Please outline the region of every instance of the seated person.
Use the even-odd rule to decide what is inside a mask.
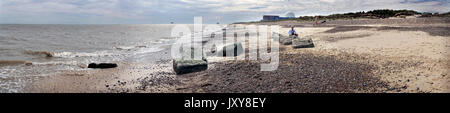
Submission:
[[[290,36],[295,35],[293,36],[298,36],[298,35],[294,29],[294,27],[291,27],[291,30],[288,32],[289,36]]]

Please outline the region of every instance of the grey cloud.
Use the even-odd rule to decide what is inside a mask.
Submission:
[[[326,15],[326,14],[373,10],[374,9],[410,9],[429,12],[448,12],[450,7],[447,0],[1,0],[0,5],[0,23],[113,23],[168,23],[172,21],[179,23],[193,23],[193,16],[202,16],[205,23],[213,23],[217,22],[226,23],[230,23],[238,21],[246,21],[259,20],[263,14],[281,14],[288,11],[292,11],[298,15]]]

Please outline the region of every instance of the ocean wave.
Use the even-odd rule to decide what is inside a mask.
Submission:
[[[118,46],[114,47],[115,49],[120,50],[127,50],[127,52],[126,53],[122,52],[120,53],[123,54],[127,54],[131,55],[142,54],[156,52],[164,50],[164,49],[159,46],[164,46],[159,44],[156,46],[139,45],[137,46]],[[165,39],[168,40],[170,39]]]
[[[75,66],[79,66],[86,65],[85,63],[81,63],[76,61],[51,61],[49,62],[32,62],[32,65],[39,65],[37,66],[42,65],[64,65]]]
[[[7,66],[24,65],[28,66],[37,65],[64,65],[79,66],[86,65],[85,63],[81,63],[76,61],[58,61],[42,62],[33,62],[18,60],[0,60],[0,66]]]
[[[142,45],[138,46],[118,46],[114,47],[115,49],[122,50],[129,50],[137,48],[145,48],[148,46]]]
[[[49,57],[64,58],[84,57],[95,57],[110,56],[115,54],[105,51],[101,51],[89,53],[90,52],[58,52],[40,51],[35,51],[27,50],[23,53],[30,55],[45,57]]]
[[[178,37],[176,37],[160,37],[160,39],[174,39]]]
[[[123,50],[130,50],[135,48],[135,46],[117,46],[113,48],[116,48],[114,49]]]
[[[38,56],[50,58],[67,58],[86,57],[108,57],[121,56],[132,55],[149,53],[156,52],[164,50],[163,48],[157,47],[153,47],[149,48],[148,46],[144,46],[140,45],[142,46],[121,46],[113,47],[118,50],[120,51],[114,51],[109,50],[92,52],[59,52],[39,51],[31,51],[29,50],[25,51],[25,54]],[[125,51],[121,51],[122,50],[127,50]]]
[[[38,56],[47,57],[53,57],[54,52],[53,54],[53,52],[43,51],[39,51],[25,50],[24,53],[30,55]]]
[[[27,64],[25,65],[32,63],[30,62],[29,62],[21,60],[0,60],[0,66],[11,65],[16,65]]]
[[[134,52],[133,51],[134,55],[141,54],[149,53],[158,52],[164,50],[163,48],[155,47],[153,48],[143,48],[138,50]]]
[[[173,40],[174,39],[164,38],[160,38],[162,39],[158,39],[154,41],[152,41],[149,43],[156,44],[161,44],[166,43]]]
[[[100,57],[109,56],[113,56],[114,54],[107,51],[100,51],[96,52],[91,52],[93,53],[85,52],[54,52],[52,55],[53,57],[66,58],[84,57]]]

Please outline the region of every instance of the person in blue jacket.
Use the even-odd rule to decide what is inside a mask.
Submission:
[[[294,27],[291,27],[291,31],[290,29],[288,33],[289,35],[290,36],[295,35],[293,36],[298,36],[298,35],[294,29]]]

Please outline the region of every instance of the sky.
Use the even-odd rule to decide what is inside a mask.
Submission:
[[[415,10],[421,12],[438,12],[442,13],[450,11],[449,0],[0,0],[0,24],[169,24],[170,22],[186,24],[192,24],[195,16],[203,17],[203,24],[224,23],[229,23],[247,21],[257,21],[262,19],[262,15],[267,14],[278,14],[282,15],[287,12],[293,12],[297,16],[329,15],[329,14],[366,11],[377,9],[406,9]]]

